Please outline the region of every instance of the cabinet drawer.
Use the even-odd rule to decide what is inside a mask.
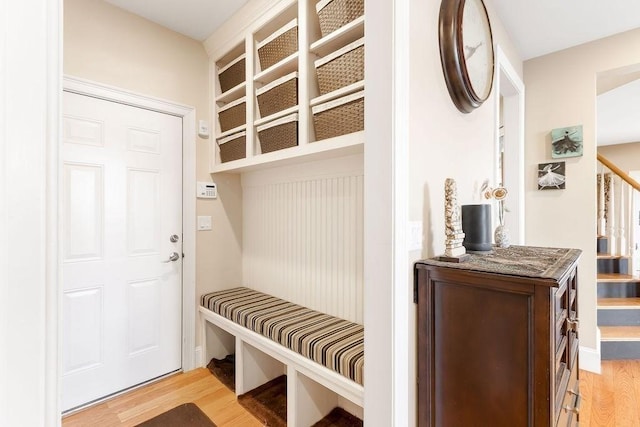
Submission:
[[[563,338],[567,337],[567,323],[568,311],[564,309],[560,311],[560,315],[556,317],[555,328],[555,346],[556,352],[558,351]]]
[[[567,282],[563,282],[555,292],[554,305],[555,320],[558,321],[560,316],[561,316],[563,311],[568,309],[567,290]]]
[[[579,394],[579,382],[577,376],[578,369],[574,369],[570,374],[567,388],[563,395],[563,400],[558,412],[556,425],[561,427],[570,426],[578,426],[579,412],[581,401],[581,397]]]
[[[577,364],[577,358],[579,350],[579,341],[575,332],[576,331],[572,331],[568,333],[569,337],[568,343],[569,347],[569,369],[574,370]]]

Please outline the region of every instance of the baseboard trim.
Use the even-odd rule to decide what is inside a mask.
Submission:
[[[599,327],[596,329],[597,339],[597,349],[586,347],[579,347],[579,364],[581,369],[592,372],[597,374],[601,374],[601,359],[600,340],[601,336]]]
[[[202,349],[202,346],[196,346],[195,350],[194,355],[195,362],[197,367],[203,367],[207,364],[203,361]]]

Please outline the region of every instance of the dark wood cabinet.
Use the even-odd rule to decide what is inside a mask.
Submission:
[[[580,399],[578,392],[578,347],[577,264],[580,250],[515,246],[506,249],[497,248],[491,255],[472,255],[468,263],[454,264],[429,259],[415,264],[415,297],[418,307],[418,426],[576,426]]]

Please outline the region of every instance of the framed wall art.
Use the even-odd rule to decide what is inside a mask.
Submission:
[[[538,190],[561,189],[565,189],[565,183],[566,179],[565,172],[565,162],[553,162],[549,163],[542,163],[538,165]]]
[[[551,153],[551,158],[560,158],[577,157],[583,155],[583,130],[582,125],[555,129],[551,130],[551,138],[552,142]]]

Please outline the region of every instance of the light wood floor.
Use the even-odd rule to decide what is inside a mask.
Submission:
[[[235,395],[221,383],[204,367],[190,372],[177,374],[145,387],[127,393],[77,413],[63,418],[62,423],[63,427],[90,427],[134,426],[183,403],[193,402],[219,427],[231,426],[246,427],[257,427],[263,425],[237,403]]]
[[[583,397],[580,409],[580,426],[595,427],[605,426],[626,427],[635,427],[640,426],[640,360],[627,360],[623,361],[602,361],[602,374],[599,375],[584,371],[580,371],[580,391]]]
[[[238,404],[234,394],[230,391],[206,370],[202,368],[186,373],[178,374],[146,387],[131,392],[62,419],[64,427],[89,426],[93,427],[134,426],[182,403],[192,402],[196,404],[220,427],[250,427],[262,425]],[[640,427],[640,359],[632,361],[602,361],[602,375],[580,371],[580,390],[583,397],[580,409],[580,427],[610,426],[615,427]]]

